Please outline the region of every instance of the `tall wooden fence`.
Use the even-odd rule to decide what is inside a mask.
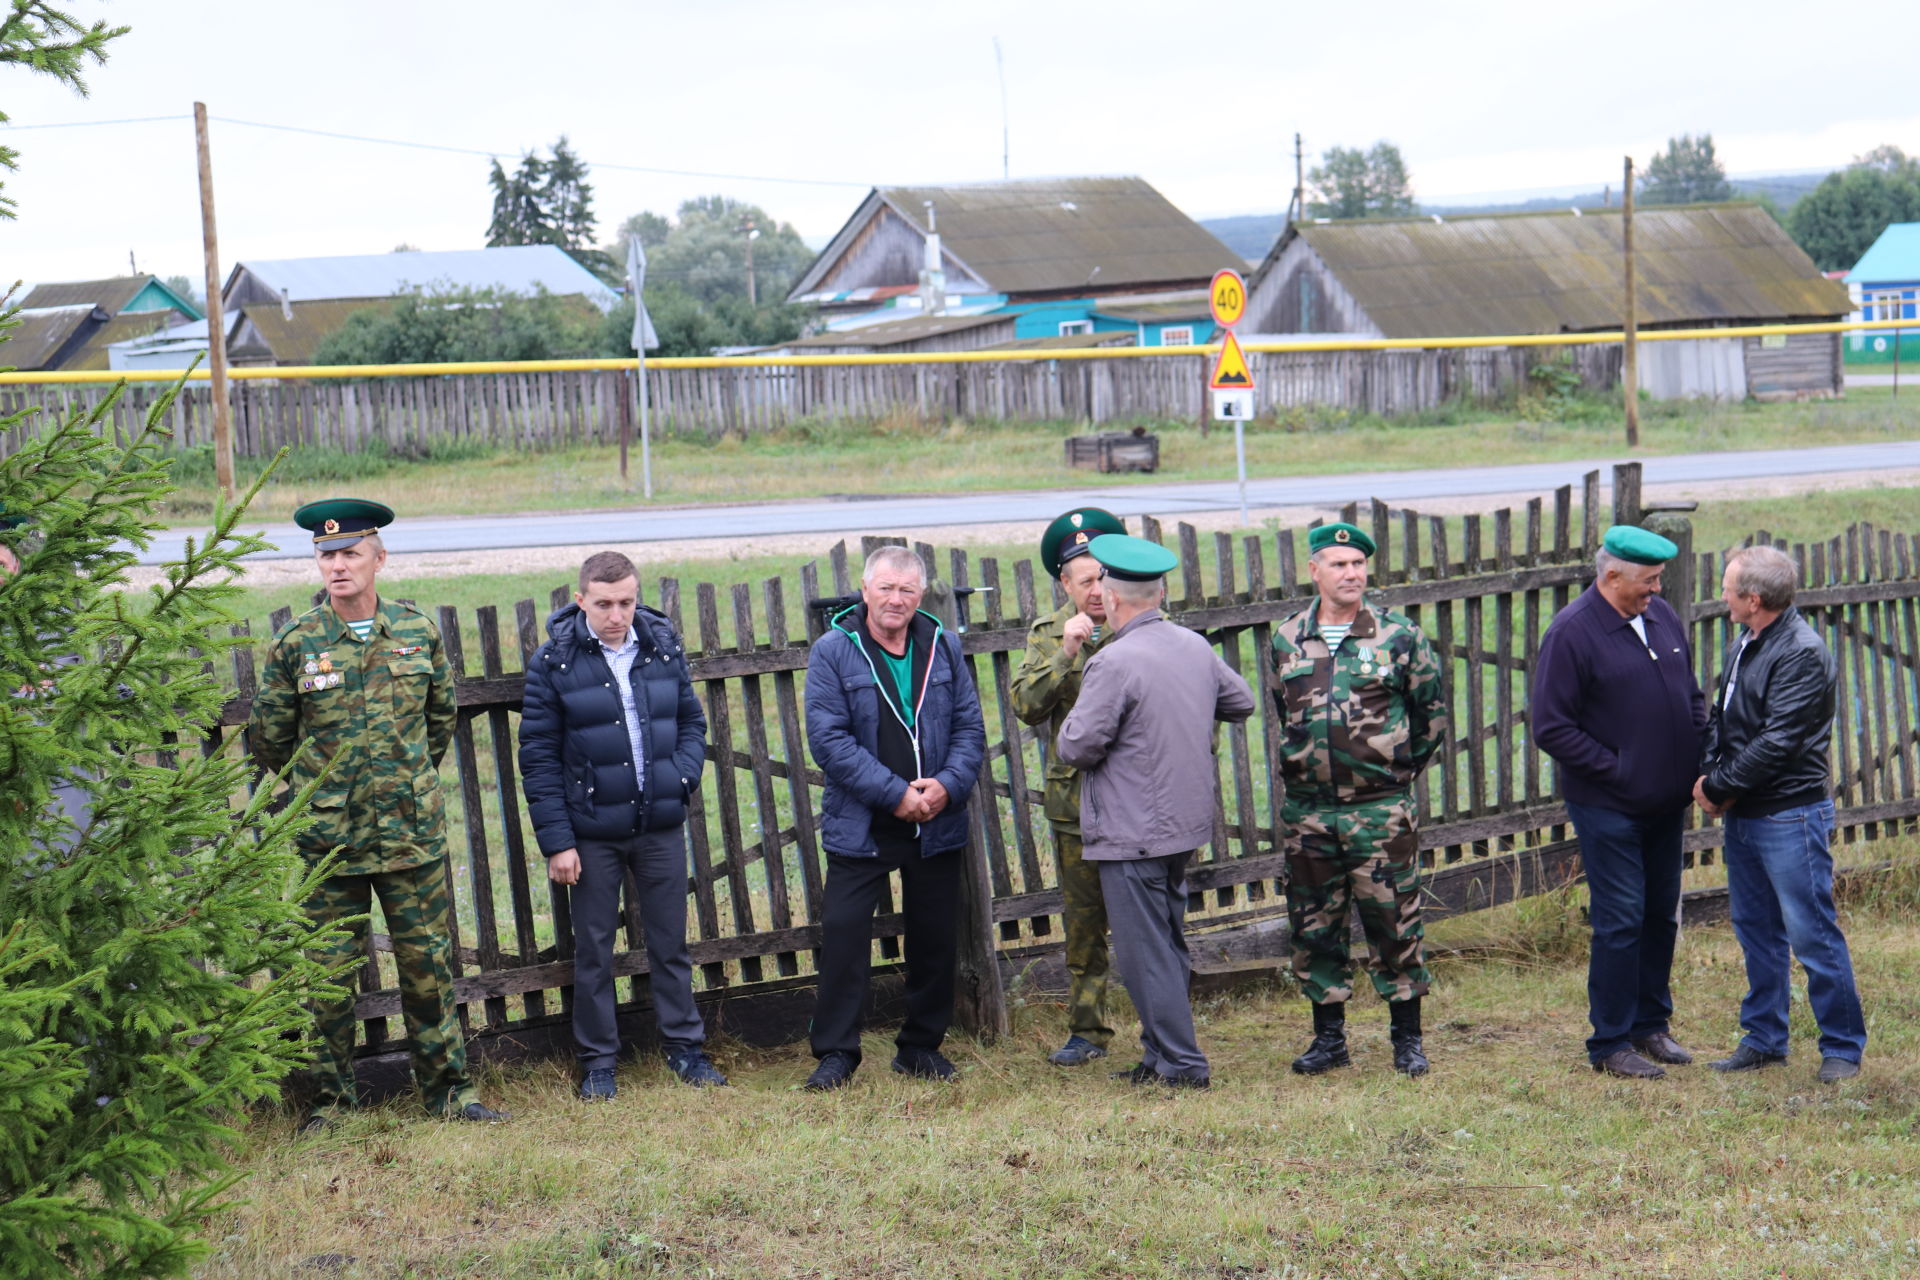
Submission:
[[[1447,519],[1375,505],[1346,513],[1375,536],[1375,599],[1410,614],[1435,642],[1448,667],[1449,738],[1417,790],[1432,913],[1473,910],[1564,883],[1578,867],[1548,762],[1527,730],[1528,690],[1542,631],[1586,584],[1602,518],[1598,472],[1520,508]],[[820,632],[820,614],[806,602],[851,591],[858,566],[843,542],[826,559],[753,586],[653,582],[652,599],[681,626],[710,721],[709,770],[689,818],[691,952],[707,999],[810,985],[818,943],[824,863],[817,820],[821,781],[802,740],[806,643]],[[525,663],[542,640],[544,607],[525,599],[505,608],[436,611],[458,679],[459,722],[442,778],[449,787],[461,1000],[477,1026],[497,1031],[557,1026],[570,993],[571,941],[564,896],[546,882],[518,792],[514,737]],[[1055,606],[1054,588],[1029,559],[1008,563],[917,546],[937,577],[930,598],[962,632],[965,657],[981,693],[990,746],[972,803],[963,1017],[988,1032],[1005,1023],[1001,968],[1059,948],[1061,902],[1041,800],[1043,743],[1013,715],[1008,691],[1030,621]],[[1169,613],[1202,633],[1262,692],[1258,716],[1222,732],[1213,837],[1189,871],[1196,951],[1228,953],[1250,936],[1284,940],[1280,797],[1268,774],[1279,732],[1272,698],[1271,627],[1308,602],[1304,538],[1291,529],[1234,536],[1143,520],[1138,531],[1177,548],[1181,566],[1169,583]],[[1826,543],[1789,548],[1802,563],[1801,606],[1841,660],[1834,761],[1841,824],[1852,838],[1886,835],[1920,814],[1914,745],[1920,724],[1919,538],[1857,525]],[[1724,607],[1715,598],[1723,557],[1694,551],[1684,515],[1639,510],[1637,464],[1616,470],[1612,519],[1657,523],[1684,545],[1667,593],[1692,623],[1700,681],[1711,689],[1728,634]],[[376,938],[359,1003],[376,1049],[400,998]],[[252,654],[235,658],[236,693],[209,748],[246,719],[254,686]],[[617,975],[645,972],[638,922],[630,912]],[[883,903],[876,964],[896,961],[900,918]],[[1720,829],[1706,824],[1687,833],[1689,856],[1711,857]]]
[[[1205,410],[1209,356],[1096,360],[1035,360],[952,364],[783,366],[647,370],[653,426],[660,432],[707,436],[781,429],[806,420],[875,420],[902,413],[938,419],[1119,422],[1198,419]],[[242,457],[267,457],[284,446],[359,450],[375,439],[396,450],[419,450],[436,440],[472,441],[510,450],[613,443],[634,414],[631,376],[620,372],[582,371],[348,380],[247,380],[230,383],[235,450]],[[1250,353],[1259,412],[1316,404],[1395,416],[1430,409],[1453,398],[1488,399],[1522,385],[1535,364],[1564,358],[1590,389],[1615,387],[1621,374],[1619,347],[1567,347]],[[0,414],[33,404],[55,413],[95,405],[111,391],[104,383],[0,386]],[[211,441],[210,387],[198,382],[185,388],[171,414],[173,437],[183,448]],[[160,383],[131,383],[111,418],[122,429],[135,430],[164,389]],[[19,447],[17,432],[0,436],[0,455]]]

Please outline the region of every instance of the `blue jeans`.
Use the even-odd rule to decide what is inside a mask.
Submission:
[[[1821,1055],[1859,1063],[1866,1043],[1866,1030],[1846,941],[1838,925],[1832,892],[1833,866],[1829,844],[1835,821],[1831,799],[1761,817],[1741,818],[1735,810],[1725,820],[1724,860],[1728,877],[1732,926],[1744,953],[1749,986],[1739,1014],[1745,1043],[1763,1054],[1785,1055],[1789,1049],[1790,950],[1807,973],[1809,1003],[1820,1032]]]
[[[1677,934],[1681,879],[1681,823],[1684,809],[1656,815],[1638,815],[1605,808],[1567,803],[1567,809],[1577,833],[1590,899],[1591,943],[1588,988],[1592,1033],[1586,1045],[1590,1061],[1596,1063],[1639,1040],[1668,1030],[1671,1013],[1670,971]]]

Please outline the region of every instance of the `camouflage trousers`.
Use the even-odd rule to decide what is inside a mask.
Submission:
[[[1084,861],[1081,836],[1057,829],[1053,830],[1060,884],[1064,898],[1063,921],[1066,939],[1065,957],[1069,980],[1069,1032],[1105,1049],[1115,1034],[1107,1022],[1106,997],[1111,973],[1107,915],[1098,865]]]
[[[479,1100],[467,1072],[465,1044],[454,996],[446,862],[442,859],[418,867],[367,875],[340,875],[327,878],[305,906],[311,919],[324,922],[368,913],[376,895],[392,940],[414,1077],[429,1112],[446,1115]],[[352,994],[343,1000],[316,1004],[315,1110],[351,1108],[356,1102],[353,1052],[357,1031]],[[370,921],[363,919],[333,945],[312,954],[330,966],[360,955]],[[351,987],[355,971],[348,969],[341,980]]]
[[[1345,1002],[1353,995],[1349,939],[1350,906],[1357,909],[1368,947],[1367,968],[1376,991],[1387,1001],[1400,1002],[1425,995],[1431,978],[1425,965],[1415,818],[1407,798],[1349,806],[1328,806],[1298,802],[1289,796],[1283,812],[1287,831],[1284,848],[1289,876],[1288,903],[1293,952],[1291,969],[1314,1004]]]

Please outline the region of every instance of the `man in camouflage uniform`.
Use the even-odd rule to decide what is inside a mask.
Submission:
[[[480,1103],[469,1076],[454,991],[444,801],[436,768],[453,736],[456,714],[453,680],[436,626],[416,608],[379,598],[373,583],[387,556],[378,531],[393,519],[392,511],[379,503],[339,498],[308,504],[295,513],[296,523],[315,532],[316,559],[329,599],[288,624],[273,639],[247,729],[253,756],[273,771],[295,762],[289,783],[297,789],[332,764],[310,807],[317,820],[302,838],[303,853],[315,860],[338,848],[341,858],[306,907],[318,922],[364,917],[317,956],[331,965],[350,961],[362,951],[372,899],[377,896],[391,936],[416,1082],[429,1112],[452,1119],[495,1121],[507,1118]],[[356,1101],[353,1055],[356,1027],[352,993],[317,1007],[317,1094],[303,1131],[321,1131]]]
[[[1308,608],[1275,628],[1276,704],[1285,724],[1281,757],[1294,974],[1313,1003],[1315,1038],[1308,1051],[1291,1064],[1295,1073],[1316,1074],[1348,1064],[1343,1007],[1352,994],[1348,906],[1357,906],[1368,946],[1368,967],[1375,989],[1389,1004],[1395,1070],[1417,1077],[1429,1068],[1421,1042],[1420,1003],[1430,984],[1423,951],[1416,813],[1408,789],[1445,739],[1446,721],[1440,661],[1428,640],[1404,615],[1366,604],[1367,560],[1376,549],[1369,535],[1351,524],[1318,526],[1310,535],[1310,572],[1318,596]]]
[[[1057,517],[1043,534],[1039,550],[1044,569],[1060,581],[1068,602],[1035,622],[1028,633],[1023,659],[1011,685],[1014,710],[1026,725],[1047,724],[1043,740],[1046,757],[1045,812],[1053,833],[1062,895],[1069,991],[1069,1039],[1048,1060],[1059,1066],[1078,1066],[1105,1056],[1114,1033],[1107,1021],[1105,1002],[1110,970],[1107,916],[1098,867],[1084,861],[1080,825],[1080,771],[1060,761],[1054,747],[1061,727],[1078,698],[1085,665],[1108,636],[1100,586],[1101,566],[1087,551],[1093,537],[1125,531],[1123,522],[1100,508],[1080,508]]]

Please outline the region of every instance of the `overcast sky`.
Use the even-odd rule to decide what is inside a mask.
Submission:
[[[1002,116],[992,40],[1003,47],[1012,177],[1139,173],[1194,217],[1280,211],[1288,203],[1293,132],[1304,134],[1310,164],[1326,146],[1396,142],[1422,200],[1614,184],[1627,152],[1643,163],[1673,134],[1710,131],[1733,175],[1832,167],[1883,141],[1920,153],[1920,104],[1910,78],[1870,52],[1920,48],[1920,5],[1910,0],[1857,0],[1822,17],[1802,1],[1621,0],[1604,6],[1527,3],[1332,3],[1003,0],[732,0],[526,3],[333,0],[325,5],[197,0],[65,0],[74,14],[132,26],[82,98],[12,67],[0,69],[1,136],[23,152],[20,172],[4,180],[20,218],[0,225],[0,283],[124,274],[131,250],[141,271],[200,274],[200,232],[190,104],[203,99],[215,117],[498,153],[508,161],[565,133],[590,163],[603,233],[629,214],[715,191],[754,201],[819,245],[837,229],[872,183],[990,181],[1002,176]],[[212,141],[223,266],[240,259],[479,247],[490,215],[486,156],[401,148],[215,122]],[[63,129],[20,127],[152,116],[177,120]]]

